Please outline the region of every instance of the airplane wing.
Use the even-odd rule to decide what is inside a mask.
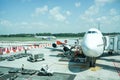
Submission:
[[[65,52],[73,49],[77,46],[81,46],[81,41],[83,40],[79,39],[58,39],[60,40],[56,40],[56,42],[52,44],[53,49],[54,48],[63,47],[63,51],[65,51]]]

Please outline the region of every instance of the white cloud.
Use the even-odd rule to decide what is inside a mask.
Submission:
[[[116,9],[112,9],[114,8],[110,9],[110,15],[117,15],[117,13]]]
[[[45,23],[41,22],[32,22],[31,24],[34,28],[34,26],[39,27],[45,27],[49,26]]]
[[[66,11],[66,15],[69,16],[71,15],[71,12],[70,11]]]
[[[34,16],[38,16],[42,14],[46,14],[44,13],[48,12],[48,6],[46,4],[45,6],[38,8],[35,9],[35,13],[31,15]]]
[[[110,16],[108,15],[106,16],[102,16],[95,19],[96,25],[97,27],[98,22],[100,22],[102,30],[103,31],[107,32],[105,31],[117,32],[115,31],[119,32],[119,29],[116,28],[119,28],[120,22],[119,24],[120,19],[120,15],[114,15]]]
[[[120,21],[120,15],[116,15],[112,16],[111,20],[112,19],[111,23],[113,21],[114,21],[119,23]]]
[[[89,16],[93,16],[99,13],[99,7],[98,7],[94,5],[92,7],[91,5],[88,9],[88,10],[85,11],[85,15]]]
[[[95,4],[98,6],[103,6],[107,4],[107,3],[111,3],[115,1],[116,0],[95,0]]]
[[[50,14],[55,20],[60,21],[65,21],[66,20],[66,16],[65,16],[60,12],[60,10],[61,12],[60,7],[55,7],[50,10],[49,11]]]
[[[0,20],[0,25],[7,26],[12,26],[12,23],[10,21],[6,20]]]
[[[107,20],[107,17],[105,16],[100,17],[96,18],[97,21],[103,21]]]
[[[93,25],[97,27],[98,25],[98,23],[100,23],[102,28],[105,29],[102,31],[110,31],[112,32],[118,29],[115,28],[118,28],[120,24],[119,21],[120,23],[120,15],[119,15],[117,10],[113,8],[109,9],[111,10],[106,11],[106,13],[100,13],[106,9],[104,9],[106,6],[106,4],[114,2],[116,0],[95,0],[95,3],[92,5],[86,10],[85,11],[84,13],[80,15],[80,19],[85,23],[87,23],[89,25]]]
[[[6,20],[0,20],[0,25],[7,28],[16,28],[14,27],[19,28],[27,28],[25,29],[32,28],[37,28],[40,27],[38,28],[47,27],[49,26],[45,23],[41,22],[13,22]]]
[[[28,25],[28,23],[26,22],[22,22],[21,25]]]
[[[97,25],[99,23],[102,24],[109,24],[110,22],[109,21],[109,17],[107,16],[103,16],[99,17],[95,19]]]
[[[37,27],[47,27],[48,25],[42,22],[20,22],[22,23],[17,23],[16,27],[17,26],[19,25],[20,26],[24,26],[29,28],[30,27],[34,28]]]
[[[119,32],[120,22],[119,24],[120,20],[120,15],[116,15],[112,16],[106,16],[106,20],[102,21],[102,20],[100,21],[104,24],[102,24],[104,28],[107,28],[105,29],[113,32],[117,32],[115,31]]]
[[[86,21],[89,22],[94,22],[96,20],[94,18],[99,14],[100,10],[101,9],[97,6],[93,5],[89,7],[84,13],[85,14],[80,15],[80,17],[81,19]]]
[[[80,2],[76,2],[75,5],[75,7],[80,7],[81,3]]]
[[[115,1],[116,0],[95,0],[94,4],[89,7],[84,13],[85,14],[80,15],[80,18],[86,21],[91,22],[95,22],[97,18],[99,18],[101,15],[101,11],[107,3],[111,3]],[[111,9],[110,11],[110,15],[116,15],[117,13],[115,9]]]
[[[35,17],[37,17],[41,15],[44,15],[46,18],[46,14],[48,18],[49,17],[54,20],[66,23],[68,24],[70,22],[66,19],[71,15],[71,12],[68,10],[62,10],[59,6],[53,7],[50,9],[49,10],[47,5],[46,5],[42,7],[40,7],[35,9],[35,12],[30,16]]]

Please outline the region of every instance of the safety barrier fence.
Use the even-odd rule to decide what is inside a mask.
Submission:
[[[19,46],[11,46],[3,48],[2,46],[0,49],[0,54],[2,55],[3,54],[7,54],[14,53],[22,51],[26,49],[27,50],[38,48],[40,48],[51,47],[52,45],[52,43],[43,43],[41,44],[37,45],[39,44],[35,45],[36,44],[31,45]]]

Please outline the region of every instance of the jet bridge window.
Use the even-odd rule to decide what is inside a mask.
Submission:
[[[96,31],[88,31],[88,34],[98,33]]]

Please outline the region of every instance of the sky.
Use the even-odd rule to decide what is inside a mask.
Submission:
[[[93,28],[98,28],[99,25],[102,32],[108,33],[106,32],[120,32],[120,0],[0,0],[0,34],[12,34],[31,33],[75,33],[86,32],[88,29]]]

